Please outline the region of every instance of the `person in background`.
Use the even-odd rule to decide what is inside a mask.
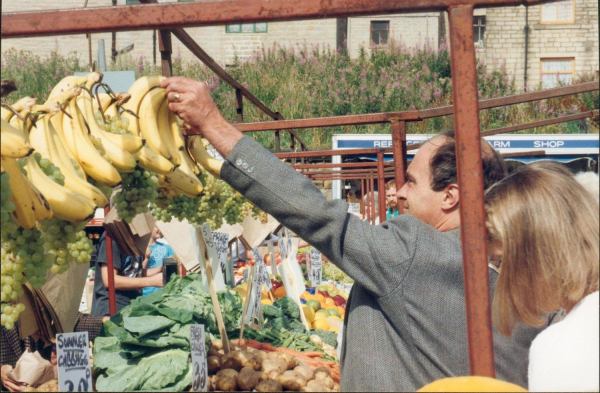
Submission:
[[[168,257],[176,255],[172,247],[164,241],[163,236],[159,228],[155,227],[152,232],[150,242],[147,248],[145,258],[142,267],[142,277],[151,277],[159,274],[162,279],[163,260]],[[145,296],[149,295],[157,291],[162,288],[155,286],[144,287],[141,293]]]
[[[378,194],[377,190],[372,192],[368,193],[363,197],[364,209],[365,215],[360,217],[368,221],[368,222],[372,222],[372,216],[375,216],[375,224],[379,224],[379,203]],[[374,209],[372,203],[372,197],[374,200]]]
[[[311,181],[280,160],[251,138],[245,136],[223,118],[211,97],[206,84],[186,78],[175,77],[164,80],[160,85],[166,89],[170,109],[189,125],[192,132],[201,134],[226,158],[220,172],[221,178],[263,210],[318,249],[333,263],[355,280],[347,304],[340,363],[342,391],[414,391],[431,382],[444,377],[470,374],[461,238],[460,196],[456,161],[456,141],[453,132],[445,132],[428,140],[417,152],[407,171],[407,182],[398,193],[406,213],[378,225],[371,225],[348,212],[348,204],[341,200],[328,200]],[[527,387],[528,346],[544,328],[521,327],[509,338],[493,331],[496,377]],[[487,188],[506,176],[506,168],[500,155],[482,138],[481,153],[483,172],[482,184]],[[497,274],[489,267],[490,293],[495,289]]]
[[[397,198],[397,193],[396,184],[395,180],[390,180],[392,181],[387,182],[385,186],[386,205],[387,209],[386,216],[386,221],[393,217],[397,217],[399,214],[397,203],[398,199]]]
[[[500,272],[493,302],[493,320],[498,331],[507,336],[511,335],[517,322],[540,327],[544,322],[544,315],[562,310],[566,311],[566,317],[538,335],[531,345],[529,356],[529,391],[598,391],[600,387],[599,376],[599,247],[599,206],[594,198],[563,165],[551,162],[539,162],[524,166],[515,173],[492,187],[487,193],[485,199],[490,260],[500,261]]]
[[[142,263],[138,263],[135,257],[124,255],[120,252],[116,242],[112,239],[112,245],[114,276],[116,307],[116,313],[129,304],[131,301],[140,295],[142,288],[149,287],[163,287],[163,282],[162,275],[155,275],[144,277],[139,277],[142,273]],[[91,314],[97,316],[109,316],[108,275],[106,243],[105,238],[105,233],[103,233],[98,244],[98,253],[96,261],[96,277],[94,283],[94,293]]]
[[[28,337],[23,340],[19,339],[19,328],[17,323],[13,329],[7,330],[3,325],[1,328],[1,379],[3,387],[11,391],[23,391],[27,386],[13,380],[8,376],[8,372],[13,370],[17,362],[25,351],[33,352],[39,351],[43,358],[52,362],[52,346],[45,346],[42,341],[35,341],[32,337]],[[80,332],[87,331],[91,343],[101,332],[103,323],[109,319],[108,317],[98,317],[83,313],[79,313],[74,328],[74,332]]]

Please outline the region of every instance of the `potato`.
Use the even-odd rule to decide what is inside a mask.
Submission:
[[[237,384],[239,388],[244,391],[252,391],[259,382],[260,382],[258,372],[248,367],[244,367],[239,373],[237,379]]]
[[[262,381],[257,384],[255,388],[256,392],[278,392],[283,391],[283,388],[278,382],[270,380],[265,380],[267,381]]]
[[[222,377],[227,376],[234,378],[234,379],[237,378],[238,373],[239,372],[233,369],[223,369],[216,373],[217,380]]]
[[[340,384],[336,383],[334,383],[334,387],[333,385],[332,391],[337,392],[341,391],[340,390]]]
[[[219,351],[213,348],[211,348],[207,353],[207,357],[214,356],[221,358],[223,356],[225,356],[223,354],[219,353]]]
[[[219,371],[221,367],[221,363],[219,358],[215,356],[209,356],[207,359],[208,372],[209,374],[213,374]]]
[[[210,345],[210,347],[216,349],[216,350],[220,350],[224,349],[222,340],[218,339],[214,339],[209,341]]]
[[[301,391],[308,392],[324,392],[328,390],[327,388],[318,382],[314,381],[309,381],[314,383],[310,384],[310,382],[306,387],[302,388]]]
[[[331,376],[330,370],[326,367],[319,367],[314,370],[313,371],[313,375],[314,373],[315,380],[319,381],[323,379]]]
[[[268,355],[268,359],[274,359],[278,357],[278,352],[269,352]]]
[[[268,356],[266,352],[258,350],[257,350],[252,354],[256,357],[261,360],[261,362],[268,359]]]
[[[268,359],[263,361],[262,365],[261,370],[268,375],[269,379],[276,380],[281,374],[287,370],[287,365],[284,359],[278,358],[274,359]]]
[[[293,370],[298,364],[297,363],[297,359],[287,353],[279,352],[277,355],[278,358],[280,358],[284,359],[287,365],[287,369],[289,370]]]
[[[229,376],[220,376],[218,380],[217,386],[218,390],[223,391],[237,391],[238,386],[237,385],[237,381],[236,379]]]
[[[25,387],[22,391],[23,392],[37,392],[37,389],[31,386],[29,386]]]
[[[266,373],[261,371],[257,371],[257,374],[259,378],[259,381],[264,381],[269,379],[267,374]]]
[[[302,375],[294,371],[286,371],[280,375],[277,381],[282,385],[284,389],[294,391],[299,391],[303,388],[307,386],[307,382],[302,376]]]
[[[243,366],[245,367],[249,367],[256,371],[260,371],[262,366],[263,360],[260,356],[256,354],[256,352],[251,353],[249,352],[245,352],[241,357]]]
[[[233,369],[237,371],[240,371],[243,367],[243,363],[241,359],[240,352],[241,351],[233,351],[225,355],[221,360],[221,367],[227,369]]]
[[[334,385],[334,382],[331,377],[325,377],[325,378],[318,380],[317,381],[329,389],[332,389]]]
[[[44,383],[37,388],[37,391],[42,392],[59,392],[59,384],[57,379],[53,379]]]
[[[294,371],[298,372],[299,374],[303,376],[303,378],[307,381],[309,381],[314,378],[313,372],[312,371],[309,367],[303,366],[298,366],[294,368]]]

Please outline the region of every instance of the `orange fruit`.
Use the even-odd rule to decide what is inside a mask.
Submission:
[[[262,305],[273,305],[273,302],[269,299],[262,299],[261,302]]]
[[[334,306],[335,308],[335,301],[331,298],[326,298],[324,302],[325,306],[326,305]]]
[[[321,294],[316,294],[315,293],[314,298],[317,300],[322,304],[324,304],[325,300],[325,297]]]
[[[274,296],[278,298],[281,298],[287,296],[287,294],[284,286],[281,286],[274,291]]]

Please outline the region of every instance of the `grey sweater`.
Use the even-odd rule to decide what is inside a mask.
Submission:
[[[347,202],[340,200],[328,201],[311,182],[249,138],[244,136],[227,157],[221,173],[222,178],[254,203],[319,250],[356,281],[347,304],[341,362],[341,388],[345,391],[413,391],[439,378],[469,374],[466,318],[460,231],[441,232],[409,215],[401,215],[375,227],[349,213]],[[519,327],[510,339],[494,331],[494,344],[497,378],[527,387],[528,352],[531,342],[542,329]],[[490,268],[492,294],[498,274]]]

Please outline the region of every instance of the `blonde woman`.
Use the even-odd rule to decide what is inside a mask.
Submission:
[[[592,195],[582,186],[566,168],[559,164],[550,162],[541,162],[529,165],[493,186],[486,194],[486,207],[489,248],[491,261],[500,261],[500,271],[493,303],[493,318],[495,327],[503,334],[510,335],[518,322],[533,326],[542,325],[544,314],[564,310],[567,314],[562,321],[548,328],[535,338],[530,349],[529,391],[598,391],[599,385],[599,207]]]

